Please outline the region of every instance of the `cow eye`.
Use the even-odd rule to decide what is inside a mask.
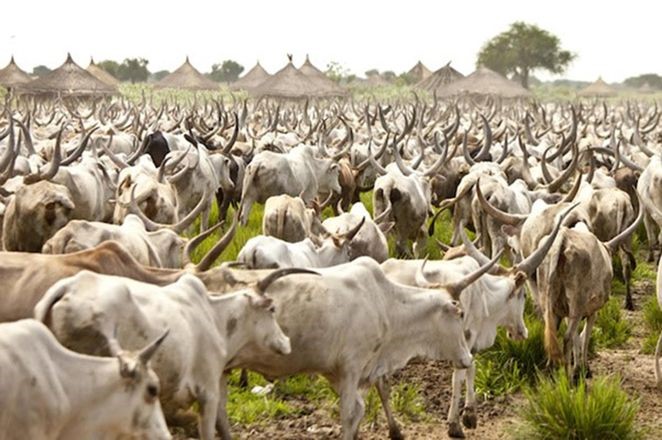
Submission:
[[[150,399],[155,399],[158,397],[159,389],[157,385],[153,384],[149,384],[146,390],[147,394]]]
[[[269,312],[274,313],[275,313],[276,309],[277,308],[273,305],[269,307],[268,310]]]

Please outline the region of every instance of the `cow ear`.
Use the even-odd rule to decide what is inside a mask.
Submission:
[[[521,271],[517,271],[514,276],[513,278],[515,285],[515,289],[512,291],[514,292],[520,288],[522,287],[522,286],[528,278],[526,274],[525,273]]]
[[[244,295],[247,297],[251,306],[257,308],[263,308],[265,309],[271,307],[273,300],[272,298],[265,295],[253,295],[246,293]]]
[[[501,231],[505,234],[509,236],[519,236],[520,232],[520,228],[510,225],[502,225],[501,227]]]
[[[442,307],[444,311],[445,312],[449,313],[454,314],[462,318],[464,317],[464,313],[462,309],[460,307],[460,303],[454,300],[449,302],[444,303]]]

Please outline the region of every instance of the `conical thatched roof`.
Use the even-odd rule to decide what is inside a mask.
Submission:
[[[112,75],[106,71],[95,64],[95,63],[92,57],[86,70],[96,77],[98,79],[109,85],[116,87],[119,85],[120,81],[118,80]]]
[[[220,85],[212,80],[206,77],[191,65],[188,57],[187,56],[185,62],[177,69],[163,78],[155,84],[155,88],[171,88],[193,90],[215,90],[219,89]]]
[[[320,97],[318,86],[312,80],[295,68],[290,57],[288,64],[253,90],[253,94],[258,96],[287,99],[301,99],[309,97]]]
[[[28,83],[18,87],[21,93],[35,95],[89,96],[110,95],[117,93],[117,88],[105,83],[75,63],[69,53],[66,60],[63,65],[39,78],[35,79]]]
[[[321,96],[326,96],[330,97],[335,96],[344,96],[348,93],[346,90],[329,78],[320,70],[311,63],[308,55],[307,55],[304,63],[298,70],[305,75],[315,84],[318,89],[318,94]]]
[[[418,82],[423,80],[429,77],[433,73],[419,60],[416,65],[407,72],[407,76],[411,78],[413,81]]]
[[[0,70],[0,86],[3,86],[7,88],[12,88],[29,82],[33,80],[28,74],[17,66],[14,60],[14,57],[12,56],[8,65],[4,68]]]
[[[431,93],[436,91],[438,92],[449,84],[457,80],[464,78],[464,75],[449,65],[452,63],[449,61],[446,65],[436,71],[428,77],[418,82],[415,86],[422,89],[426,90]]]
[[[589,97],[608,97],[616,95],[616,91],[599,77],[596,81],[578,92],[578,96]]]
[[[521,85],[509,80],[497,73],[485,67],[480,67],[468,76],[453,82],[442,88],[437,91],[438,96],[443,97],[462,95],[497,96],[504,98],[521,98],[531,96],[531,92],[522,87]]]
[[[272,76],[260,65],[259,60],[254,67],[246,73],[246,74],[230,85],[230,88],[234,90],[238,90],[242,89],[248,91],[250,91]]]

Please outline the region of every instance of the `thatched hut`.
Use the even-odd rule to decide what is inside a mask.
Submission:
[[[304,64],[299,69],[299,71],[309,78],[317,87],[319,96],[332,97],[346,96],[347,92],[344,88],[329,78],[320,70],[315,66],[311,62],[307,54]]]
[[[431,76],[433,72],[429,69],[419,60],[407,73],[407,76],[414,82],[419,82]]]
[[[105,83],[115,87],[119,86],[120,81],[112,75],[103,69],[96,65],[92,57],[88,66],[86,70],[98,79]]]
[[[259,60],[254,67],[250,70],[243,76],[231,84],[230,85],[230,89],[235,90],[242,90],[251,91],[262,83],[266,80],[272,76],[261,66]]]
[[[41,97],[52,97],[56,96],[71,97],[99,97],[112,95],[117,93],[117,88],[105,83],[75,63],[69,53],[63,65],[39,78],[33,80],[16,88],[22,95],[31,95]]]
[[[304,74],[294,67],[291,56],[288,55],[289,60],[286,66],[280,70],[261,84],[253,89],[252,93],[256,96],[280,99],[303,99],[313,97],[320,97],[318,86]]]
[[[617,94],[616,90],[610,86],[600,77],[594,82],[578,92],[577,95],[581,97],[611,97]]]
[[[415,87],[425,90],[432,94],[432,93],[437,92],[437,93],[449,84],[460,79],[464,78],[464,75],[449,65],[452,63],[449,61],[446,65],[436,71],[431,75],[417,83]]]
[[[519,84],[506,78],[495,72],[485,67],[480,67],[475,71],[466,77],[455,81],[438,90],[436,94],[440,97],[446,97],[467,95],[470,96],[492,96],[511,99],[516,98],[526,98],[531,96],[531,92],[526,89]]]
[[[8,89],[13,89],[13,88],[32,81],[32,77],[24,71],[18,67],[15,61],[13,56],[12,56],[8,65],[4,68],[0,70],[0,85]]]
[[[209,90],[218,90],[221,85],[206,77],[195,68],[191,64],[187,55],[184,63],[177,69],[163,78],[155,84],[155,88],[168,88],[190,90],[194,91]]]

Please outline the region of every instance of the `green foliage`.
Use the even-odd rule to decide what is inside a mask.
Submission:
[[[375,68],[371,69],[370,69],[364,72],[364,74],[366,77],[377,76],[380,74],[378,69],[373,69]]]
[[[35,67],[34,66],[32,73],[33,76],[41,77],[48,73],[52,71],[53,70],[44,65],[39,65]]]
[[[638,401],[630,399],[622,389],[618,378],[602,377],[594,379],[589,386],[582,380],[575,388],[569,381],[565,373],[559,371],[551,378],[541,377],[537,387],[525,392],[527,401],[520,413],[520,423],[515,430],[515,438],[528,439],[549,439],[590,440],[617,439],[622,440],[639,438],[639,433],[635,426],[635,419],[639,405]]]
[[[239,372],[235,370],[228,380],[229,385],[227,409],[229,417],[232,423],[251,424],[299,414],[299,410],[287,402],[279,399],[274,399],[271,395],[261,396],[252,393],[250,389],[243,389],[238,386],[238,378]],[[259,385],[264,386],[266,383],[262,377],[256,374],[249,373],[249,382],[251,386]]]
[[[119,65],[116,77],[122,81],[127,81],[132,83],[143,82],[147,80],[149,76],[149,71],[147,68],[148,60],[141,58],[126,58],[121,65]]]
[[[504,75],[515,75],[524,87],[528,88],[529,74],[538,69],[546,70],[552,73],[562,73],[576,56],[572,53],[561,49],[559,38],[545,30],[523,22],[514,22],[507,31],[501,33],[490,40],[484,45],[478,55],[477,65],[487,67]]]
[[[598,313],[598,314],[591,338],[594,340],[597,347],[604,348],[615,348],[622,347],[627,341],[632,333],[632,325],[623,318],[621,302],[619,298],[611,297]]]
[[[641,351],[646,354],[653,354],[655,351],[657,341],[662,330],[662,311],[659,307],[656,296],[650,296],[643,306],[643,314],[645,326],[648,332]]]
[[[336,82],[340,82],[346,79],[350,76],[350,70],[345,67],[338,62],[332,61],[328,64],[325,72],[326,76]]]
[[[652,88],[658,90],[662,89],[662,76],[654,73],[649,73],[627,78],[624,82],[625,85],[635,88],[639,88],[647,85]]]
[[[475,384],[477,393],[485,397],[489,397],[512,393],[518,390],[526,383],[532,384],[538,376],[539,372],[546,368],[547,359],[544,347],[544,327],[540,320],[532,316],[526,316],[525,320],[528,331],[528,338],[522,341],[515,341],[507,337],[506,332],[501,329],[498,333],[495,343],[492,347],[476,356],[477,368]]]
[[[171,73],[167,70],[161,70],[151,74],[150,79],[154,81],[159,81]]]
[[[411,421],[419,421],[425,417],[425,407],[419,386],[411,383],[400,383],[392,388],[390,399],[394,411],[404,417]]]
[[[4,87],[0,86],[0,100],[4,100],[5,97],[7,93],[7,91]]]
[[[99,63],[98,61],[97,66],[116,78],[119,78],[120,65],[118,62],[111,60],[105,60],[100,62]]]
[[[220,64],[214,64],[212,67],[212,71],[208,74],[209,78],[215,81],[220,82],[232,82],[238,79],[240,74],[244,71],[244,67],[237,62],[233,60],[225,60]]]

